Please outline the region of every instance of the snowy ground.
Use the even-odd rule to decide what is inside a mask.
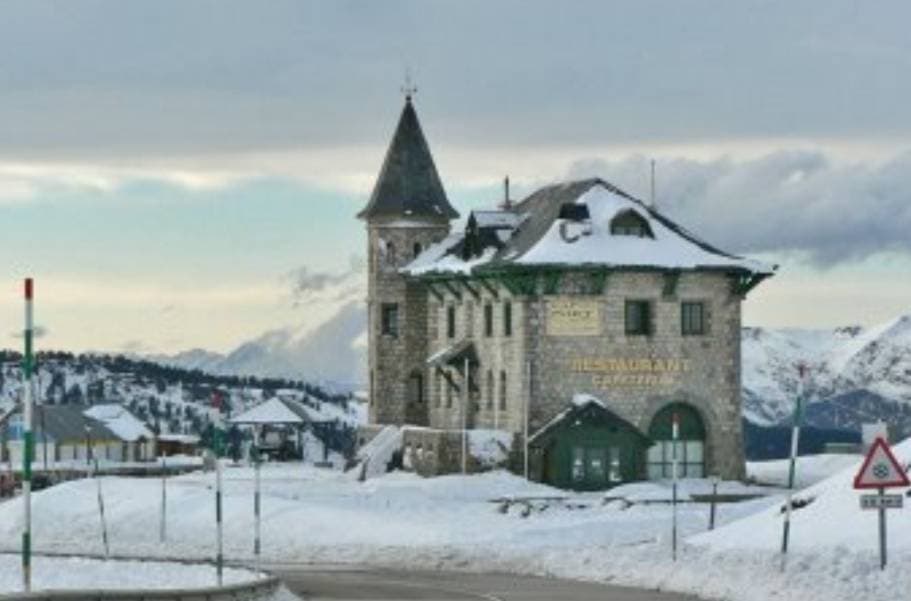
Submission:
[[[840,471],[857,465],[862,458],[860,455],[844,454],[820,454],[815,455],[799,457],[796,473],[796,488],[804,488],[817,483]],[[756,462],[748,462],[747,467],[748,476],[758,483],[775,486],[786,487],[788,478],[789,466],[789,459]]]
[[[358,484],[351,475],[308,467],[267,464],[263,471],[263,550],[266,560],[531,573],[679,590],[735,601],[770,599],[897,599],[911,588],[911,572],[897,568],[911,564],[911,513],[893,516],[892,568],[883,574],[876,569],[875,532],[870,513],[861,513],[849,481],[853,466],[804,492],[816,500],[794,514],[793,552],[786,572],[779,572],[780,495],[718,507],[719,529],[707,536],[708,506],[687,501],[677,509],[682,546],[677,563],[670,560],[671,509],[657,502],[670,496],[666,486],[644,483],[615,488],[609,495],[626,499],[606,502],[601,494],[572,495],[504,473],[424,479],[399,472]],[[213,474],[196,473],[168,479],[168,542],[158,543],[161,484],[157,479],[102,478],[113,553],[211,558],[215,542]],[[40,550],[101,551],[95,482],[74,480],[34,496],[35,544]],[[253,524],[252,471],[248,468],[225,469],[225,550],[231,560],[251,557]],[[13,541],[19,534],[21,509],[18,500],[5,504],[0,515],[0,540]],[[681,500],[708,489],[707,482],[691,481],[681,485]],[[719,492],[753,493],[762,489],[725,482]],[[897,447],[905,462],[911,458],[911,442]]]
[[[201,588],[215,586],[217,582],[214,566],[179,564],[170,562],[108,561],[74,558],[60,558],[34,557],[32,589],[54,590],[71,589],[158,589]],[[18,555],[0,555],[0,594],[22,590],[21,563]],[[256,573],[245,570],[225,568],[223,584],[235,584],[252,581],[261,576]]]

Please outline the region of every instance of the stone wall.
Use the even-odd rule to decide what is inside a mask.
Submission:
[[[463,288],[460,299],[449,290],[445,290],[444,301],[432,299],[428,314],[429,352],[430,356],[466,339],[474,342],[479,358],[479,365],[472,373],[472,389],[466,420],[471,428],[499,428],[514,431],[521,430],[525,399],[527,395],[527,380],[524,376],[525,372],[526,324],[524,304],[510,295],[501,286],[495,298],[489,290],[474,287],[480,293],[477,299]],[[431,372],[430,425],[436,428],[461,428],[464,387],[463,367],[448,369],[451,379],[461,388],[451,391],[451,400],[447,395],[448,381],[434,370]],[[455,308],[455,336],[448,338],[447,309],[450,305]],[[510,335],[505,334],[504,314],[506,302],[511,305],[512,319],[512,331]],[[492,331],[490,336],[486,335],[484,308],[488,303],[492,309]],[[501,380],[505,375],[505,397]]]
[[[368,225],[368,340],[369,422],[382,424],[427,423],[427,387],[425,361],[427,354],[427,294],[425,286],[419,282],[407,282],[398,270],[414,258],[415,244],[420,244],[421,250],[442,239],[449,233],[449,223],[445,221],[371,221]],[[398,336],[382,335],[382,305],[391,302],[398,306]],[[420,380],[413,379],[413,375],[420,375]],[[418,395],[418,383],[422,391]]]
[[[529,355],[534,369],[533,406],[530,417],[531,432],[541,427],[566,407],[574,393],[589,393],[605,402],[608,407],[646,433],[655,413],[672,402],[686,402],[698,410],[707,428],[706,471],[728,478],[742,478],[745,474],[742,438],[740,384],[740,298],[732,293],[728,277],[713,273],[682,273],[672,294],[665,294],[666,279],[661,273],[611,273],[602,294],[596,296],[600,310],[600,336],[561,336],[548,334],[548,303],[561,297],[542,297],[528,302]],[[654,330],[650,336],[626,335],[624,308],[626,299],[647,300],[652,306]],[[681,305],[682,301],[702,301],[706,305],[708,330],[705,335],[681,336]],[[561,292],[572,290],[574,283],[571,277],[561,288]]]
[[[473,285],[481,298],[476,298],[462,286],[460,297],[438,285],[443,301],[430,295],[427,315],[428,355],[442,350],[466,338],[474,340],[480,361],[467,419],[469,427],[500,428],[522,433],[526,399],[531,398],[529,431],[533,433],[566,408],[575,393],[588,393],[604,401],[611,409],[647,433],[654,414],[672,402],[687,402],[699,412],[707,429],[706,470],[730,479],[744,477],[740,388],[740,298],[731,292],[729,277],[719,272],[683,272],[675,283],[660,272],[611,272],[600,292],[593,294],[591,278],[581,275],[564,276],[554,294],[531,297],[511,295],[499,285],[496,298],[485,286]],[[584,334],[558,335],[549,330],[549,303],[568,300],[597,306],[597,327]],[[429,425],[437,429],[461,428],[462,395],[453,391],[450,403],[446,401],[447,380],[430,372]],[[647,300],[652,308],[654,331],[647,336],[628,336],[625,332],[624,306],[627,300]],[[707,333],[699,336],[681,335],[681,305],[682,301],[702,301],[706,307]],[[446,306],[456,306],[456,337],[447,337]],[[503,303],[512,303],[512,336],[504,335]],[[493,334],[486,336],[483,306],[489,303],[493,306]],[[506,374],[505,403],[501,406],[500,371]],[[450,375],[459,386],[464,385],[461,371],[453,369]],[[488,383],[488,371],[494,379],[492,388]],[[529,367],[533,383],[529,391]]]

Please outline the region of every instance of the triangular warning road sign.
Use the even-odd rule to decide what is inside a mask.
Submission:
[[[861,467],[854,480],[854,489],[870,489],[896,487],[907,487],[911,484],[905,470],[896,459],[888,445],[883,438],[877,437],[870,449]]]

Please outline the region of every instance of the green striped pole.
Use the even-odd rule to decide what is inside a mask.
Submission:
[[[217,582],[218,586],[222,586],[223,582],[223,541],[222,510],[222,498],[223,494],[222,483],[222,462],[216,457],[216,468],[215,470],[216,478],[216,562]]]
[[[22,539],[22,565],[23,587],[25,592],[31,592],[31,495],[32,461],[34,445],[32,427],[32,408],[33,334],[33,278],[25,278],[25,319],[23,369],[24,386],[23,453],[23,471],[22,480],[24,515],[24,521]]]

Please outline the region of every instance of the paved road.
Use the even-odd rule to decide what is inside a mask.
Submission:
[[[288,588],[306,600],[345,600],[402,601],[413,600],[436,601],[631,601],[697,601],[694,597],[651,591],[551,579],[495,574],[466,574],[447,572],[413,572],[342,568],[335,569],[283,566],[271,566],[272,570],[284,581]]]

